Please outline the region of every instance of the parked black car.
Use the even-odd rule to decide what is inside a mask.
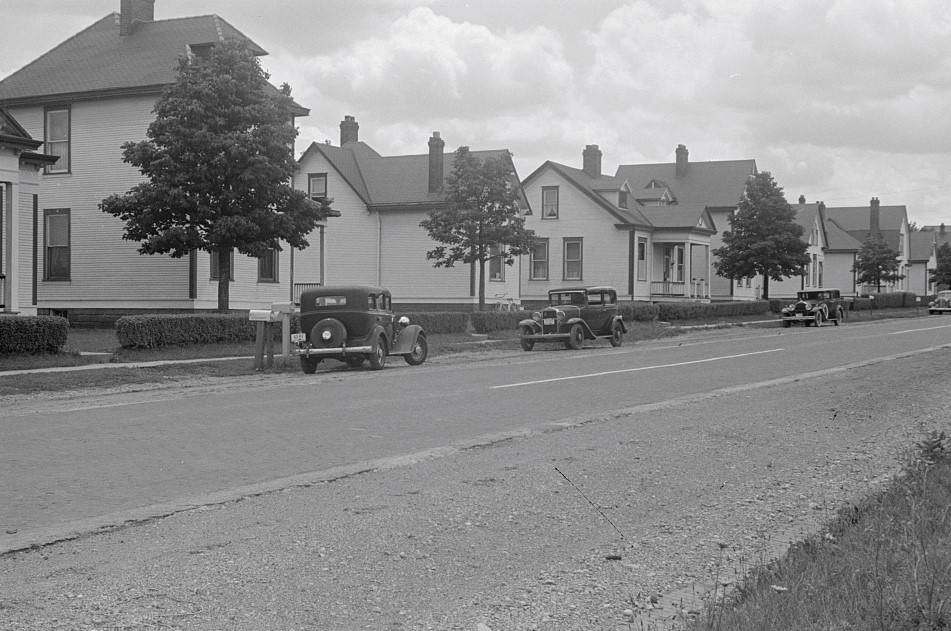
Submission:
[[[421,326],[410,323],[406,316],[397,318],[392,311],[392,297],[389,291],[379,287],[354,285],[322,287],[304,292],[300,298],[301,332],[291,337],[296,344],[295,352],[300,358],[302,370],[308,374],[314,373],[320,361],[328,358],[342,361],[353,367],[358,367],[368,360],[371,369],[378,370],[384,367],[388,356],[401,355],[408,365],[418,365],[424,362],[428,354],[428,346],[425,332]]]
[[[838,326],[840,322],[845,320],[848,304],[844,302],[839,289],[821,289],[819,290],[805,290],[797,292],[797,301],[782,308],[781,315],[784,327],[789,327],[794,323],[802,323],[805,327],[810,325],[821,326],[829,320]]]
[[[549,291],[549,305],[541,311],[533,313],[531,318],[519,322],[521,348],[526,351],[532,350],[536,342],[563,342],[568,349],[580,349],[585,339],[609,339],[612,346],[620,346],[627,329],[618,311],[617,294],[615,288],[604,286],[590,287],[572,287]]]

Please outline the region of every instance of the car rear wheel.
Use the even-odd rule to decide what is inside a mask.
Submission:
[[[351,368],[360,368],[364,363],[366,359],[364,356],[356,355],[349,355],[344,358],[345,363]]]
[[[523,351],[532,351],[534,347],[534,341],[532,340],[526,339],[526,336],[531,335],[532,332],[530,328],[526,326],[527,327],[522,327],[521,331],[520,344]]]
[[[320,362],[320,358],[315,357],[311,357],[301,356],[300,360],[302,371],[306,374],[314,374]]]
[[[584,331],[581,324],[577,324],[572,325],[569,331],[569,336],[565,343],[566,347],[573,350],[581,349],[584,341]]]
[[[377,370],[384,368],[388,352],[387,345],[385,338],[382,336],[378,336],[373,346],[372,352],[369,358],[370,369]]]
[[[416,342],[413,347],[412,351],[404,356],[406,363],[412,366],[420,365],[424,362],[428,355],[428,344],[425,335],[421,334],[417,336]]]
[[[619,322],[614,322],[612,328],[610,342],[613,347],[617,347],[622,345],[623,341],[623,335],[624,335],[622,327]]]

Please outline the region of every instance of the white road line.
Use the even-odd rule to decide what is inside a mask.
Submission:
[[[918,332],[923,331],[928,331],[947,328],[951,327],[951,324],[942,325],[923,328],[902,330],[889,333],[889,335],[897,335],[901,334]]]
[[[501,389],[549,383],[563,381],[596,377],[607,375],[684,366],[745,357],[763,354],[783,351],[784,349],[778,348],[768,350],[725,356],[714,357],[697,360],[658,365],[608,371],[539,380],[493,386],[489,389]]]

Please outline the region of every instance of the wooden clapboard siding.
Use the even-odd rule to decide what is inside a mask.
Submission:
[[[438,245],[419,224],[429,215],[421,211],[396,210],[377,213],[382,227],[382,256],[381,283],[403,302],[418,301],[422,302],[441,301],[454,302],[470,300],[470,265],[458,264],[451,268],[434,268],[433,261],[426,259],[426,253]]]
[[[628,288],[629,236],[627,231],[617,229],[611,216],[577,188],[573,186],[553,169],[547,169],[531,180],[525,192],[535,212],[526,219],[526,226],[534,230],[538,238],[548,238],[549,244],[548,281],[530,280],[531,270],[530,259],[526,255],[521,272],[522,279],[521,294],[524,300],[545,300],[548,290],[569,285],[612,285],[624,294]],[[564,262],[563,240],[566,236],[583,238],[582,280],[565,281],[563,276]],[[559,187],[559,218],[542,220],[542,187]]]

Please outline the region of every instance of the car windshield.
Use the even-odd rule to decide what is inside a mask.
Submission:
[[[550,294],[550,304],[555,305],[583,305],[585,302],[585,295],[581,292],[556,292]]]

